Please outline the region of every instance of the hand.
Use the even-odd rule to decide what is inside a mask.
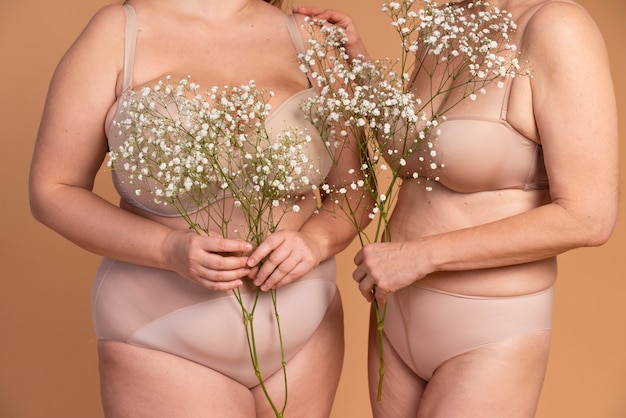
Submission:
[[[230,290],[242,285],[242,279],[250,273],[250,268],[246,265],[248,258],[243,254],[252,251],[252,245],[246,242],[211,236],[201,236],[192,231],[174,230],[165,239],[163,246],[166,262],[171,269],[187,279],[208,289],[217,291]],[[241,256],[229,255],[231,254],[242,254]]]
[[[315,241],[302,232],[286,230],[281,230],[267,237],[254,251],[248,259],[248,267],[257,267],[250,275],[255,285],[260,286],[263,291],[284,286],[296,280],[316,267],[321,262],[321,252]]]
[[[401,289],[424,277],[426,272],[420,272],[420,264],[415,250],[409,247],[407,242],[385,242],[365,245],[356,255],[354,261],[356,267],[353,273],[353,278],[359,285],[359,290],[370,303],[375,299],[380,306],[384,306],[388,294]]]
[[[300,6],[302,7],[294,7],[294,13],[300,13],[317,19],[324,20],[345,30],[348,41],[345,45],[346,51],[350,58],[353,59],[361,55],[367,60],[369,60],[369,55],[363,42],[352,19],[347,15],[338,11],[313,7]]]

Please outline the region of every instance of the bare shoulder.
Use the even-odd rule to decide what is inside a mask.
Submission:
[[[119,73],[123,64],[123,54],[126,19],[124,9],[120,4],[104,6],[94,14],[82,31],[66,52],[58,65],[54,75],[52,88],[62,85],[64,90],[70,88],[88,90],[87,86],[95,93],[99,85],[108,90],[111,84],[115,85]]]
[[[532,22],[539,23],[547,23],[549,22],[559,24],[566,23],[570,25],[579,26],[591,25],[595,26],[594,22],[587,10],[577,2],[564,0],[544,0],[539,2],[534,6],[536,11],[533,15]]]
[[[597,25],[587,10],[575,2],[559,0],[546,0],[537,4],[524,30],[522,51],[524,58],[532,62],[533,72],[537,71],[541,68],[546,71],[561,73],[564,64],[572,64],[583,65],[593,60],[599,65],[605,65],[608,59],[606,47],[603,37]]]
[[[120,38],[124,34],[124,30],[126,23],[126,13],[122,5],[118,4],[112,4],[99,9],[93,16],[87,24],[81,35],[82,36],[93,38],[110,39]]]
[[[109,24],[122,23],[125,21],[125,17],[126,13],[125,8],[122,4],[109,4],[99,9],[94,15],[91,20],[91,22],[96,23],[102,23]]]
[[[90,63],[96,66],[107,67],[109,64],[117,66],[121,65],[123,54],[126,19],[124,8],[119,4],[105,6],[98,10],[92,17],[66,53],[60,64],[61,66],[79,61],[83,63],[86,71],[92,71],[94,68],[88,68]]]
[[[124,30],[126,21],[124,9],[120,4],[106,6],[97,11],[91,18],[69,49],[68,54],[103,54],[102,57],[108,52],[114,53],[113,49],[117,50],[119,47],[123,47]]]
[[[586,9],[576,2],[559,0],[545,0],[537,4],[534,12],[528,23],[525,36],[531,45],[559,48],[581,42],[585,43],[602,41],[602,37],[596,23]]]
[[[608,52],[602,35],[596,23],[586,9],[573,1],[559,0],[545,0],[536,8],[525,29],[522,52],[530,65],[533,102],[538,125],[543,127],[542,143],[559,136],[556,132],[565,125],[577,126],[573,119],[583,120],[590,115],[600,112],[605,115],[612,114],[611,106],[613,91]],[[553,135],[544,134],[553,129]],[[560,120],[560,125],[550,125]]]

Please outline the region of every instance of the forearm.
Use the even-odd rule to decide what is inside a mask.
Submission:
[[[49,192],[35,191],[31,196],[31,208],[35,218],[77,245],[91,252],[114,259],[160,268],[166,268],[162,247],[165,238],[171,229],[163,225],[123,210],[91,192],[79,187],[59,186]]]
[[[555,256],[575,248],[601,245],[607,241],[613,229],[617,212],[616,206],[607,201],[605,210],[600,209],[583,211],[573,210],[566,205],[552,203],[515,216],[478,226],[426,237],[407,243],[420,259],[419,252],[428,260],[429,272],[440,271],[454,271],[492,268],[531,262]]]
[[[355,237],[357,230],[353,224],[345,217],[334,213],[326,212],[321,212],[314,215],[301,227],[300,232],[306,235],[316,243],[320,251],[320,260],[325,260],[334,256],[347,247]]]
[[[370,196],[359,190],[351,190],[346,193],[325,197],[321,207],[299,230],[315,241],[319,245],[322,260],[332,257],[346,248],[354,239],[360,231],[364,230],[371,220],[368,215],[372,211],[373,204]]]

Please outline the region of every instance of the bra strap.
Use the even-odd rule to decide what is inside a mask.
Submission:
[[[297,23],[293,14],[287,14],[285,16],[290,36],[295,47],[298,53],[304,53],[306,52],[302,38]]]
[[[298,54],[304,54],[306,51],[305,44],[304,44],[300,30],[293,14],[285,15],[288,30],[294,46]],[[307,77],[309,81],[310,86],[315,85],[314,81],[307,72]]]
[[[519,29],[523,24],[523,31],[519,37],[519,41],[517,47],[517,51],[520,52],[523,50],[523,41],[526,35],[525,31],[529,22],[539,9],[541,9],[546,3],[544,2],[531,7],[530,9],[522,14],[517,21],[514,20]],[[506,120],[509,103],[514,77],[510,76],[505,76],[505,95],[503,99],[500,116],[501,120]]]
[[[505,93],[503,99],[501,108],[500,117],[501,120],[506,121],[508,109],[510,95],[512,88],[514,77],[506,74],[505,79],[505,84],[503,88],[505,89]]]
[[[137,31],[137,19],[136,14],[132,6],[128,4],[123,5],[126,15],[126,24],[125,31],[124,52],[123,71],[122,86],[122,92],[130,88],[132,83],[133,69],[136,45]]]

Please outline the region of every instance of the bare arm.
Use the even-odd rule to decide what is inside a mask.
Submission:
[[[433,272],[481,269],[525,263],[552,257],[574,248],[601,245],[609,239],[615,225],[618,208],[618,136],[615,98],[605,46],[598,29],[586,12],[577,6],[565,3],[555,3],[544,8],[533,19],[528,28],[526,44],[534,75],[532,81],[533,109],[542,143],[550,184],[551,202],[524,213],[487,224],[401,243],[377,244],[365,248],[355,256],[356,269],[353,275],[365,297],[372,301],[371,289],[376,285],[376,299],[383,304],[389,292],[395,291]],[[391,280],[383,271],[390,271],[392,265],[399,271]]]
[[[245,258],[225,258],[213,253],[224,251],[245,251],[251,249],[248,244],[196,236],[186,231],[178,231],[131,213],[111,204],[92,192],[94,180],[106,155],[105,116],[115,100],[116,85],[122,64],[125,17],[122,8],[118,5],[106,7],[97,13],[59,63],[51,83],[39,131],[32,161],[29,181],[31,209],[35,218],[78,245],[92,252],[119,260],[176,271],[191,280],[212,288],[233,288],[248,271],[245,267]],[[229,283],[210,282],[214,280],[236,280]]]
[[[356,143],[347,143],[340,149],[341,157],[335,157],[333,166],[326,180],[326,184],[330,185],[335,191],[345,187],[346,193],[339,197],[334,195],[322,196],[322,207],[307,220],[298,231],[282,230],[269,236],[251,255],[248,262],[249,267],[255,266],[263,259],[263,265],[252,276],[256,285],[261,285],[263,290],[281,287],[292,282],[313,269],[322,261],[331,258],[347,247],[356,236],[358,228],[364,228],[369,222],[367,214],[371,207],[371,198],[360,190],[352,190],[348,184],[357,180],[360,172]],[[359,225],[354,225],[353,216],[347,215],[346,210],[353,210],[360,221]],[[308,32],[302,31],[302,36],[309,36]],[[349,203],[353,209],[346,208]]]

